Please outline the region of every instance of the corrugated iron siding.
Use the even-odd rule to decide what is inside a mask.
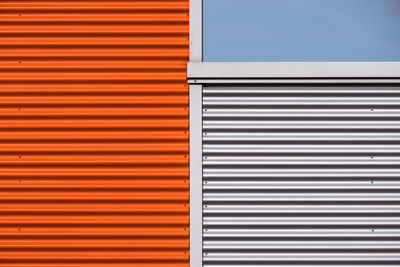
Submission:
[[[322,267],[367,266],[371,267],[400,266],[400,133],[400,87],[380,85],[346,86],[336,84],[328,86],[297,85],[293,86],[212,86],[203,88],[203,255],[204,267],[229,266],[243,267],[260,266],[286,267],[305,266]]]
[[[72,1],[1,1],[0,42],[0,212],[0,267],[33,266],[147,266],[188,266],[188,88],[186,84],[186,62],[188,58],[188,0]]]

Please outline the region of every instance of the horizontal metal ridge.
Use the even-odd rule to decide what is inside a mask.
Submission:
[[[227,263],[228,262],[219,263],[211,262],[213,263],[205,262],[204,261],[204,266],[212,267],[223,266],[229,266],[234,265],[232,264],[238,265],[236,261],[235,262],[231,262]],[[293,266],[293,262],[286,263],[288,262],[272,263],[271,262],[265,263],[260,264],[268,264],[268,266],[273,267],[291,267]],[[377,263],[373,263],[368,265],[368,267],[397,267],[398,263],[383,263],[381,264]],[[329,267],[354,267],[354,262],[346,263],[337,263],[336,261],[336,264],[329,264]],[[245,264],[241,263],[240,262],[240,266],[245,267],[250,267],[259,266],[261,265],[259,264],[253,265],[251,265],[255,263],[246,262]],[[325,263],[311,262],[313,263],[308,263],[316,267],[326,267],[326,263]]]
[[[254,261],[261,260],[265,260],[270,261],[279,260],[283,261],[287,260],[300,261],[319,261],[323,260],[336,261],[348,260],[351,261],[374,260],[391,261],[398,260],[400,253],[372,253],[367,255],[363,253],[356,254],[356,253],[343,254],[337,253],[290,253],[271,253],[267,254],[247,253],[239,253],[234,256],[230,254],[226,253],[208,253],[205,257],[206,261],[207,260],[229,261],[242,260]]]
[[[321,237],[333,237],[337,236],[342,237],[354,237],[381,236],[379,237],[388,236],[399,236],[400,232],[400,227],[395,228],[391,229],[376,229],[371,227],[370,229],[321,229],[316,226],[312,229],[303,229],[295,227],[288,229],[237,229],[233,227],[230,229],[209,229],[206,225],[203,235],[206,237],[227,237],[231,236],[238,237],[242,236],[243,237],[282,237],[314,237],[312,236]]]
[[[371,93],[385,93],[390,92],[395,93],[399,91],[400,86],[386,85],[380,85],[372,84],[360,86],[361,85],[348,86],[350,85],[343,85],[339,86],[333,85],[322,87],[319,85],[306,84],[308,85],[300,84],[295,86],[285,85],[275,85],[265,86],[253,85],[249,87],[245,88],[238,86],[232,86],[230,87],[225,85],[215,86],[207,86],[203,88],[203,95],[208,94],[211,96],[221,94],[231,95],[234,94],[242,94],[265,93],[277,93],[282,92],[290,94],[303,93],[303,92],[312,93],[328,94],[333,93],[338,93],[338,92],[346,94],[349,93],[357,93],[363,95]]]

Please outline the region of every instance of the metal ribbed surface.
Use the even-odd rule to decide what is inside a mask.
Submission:
[[[203,256],[204,266],[298,266],[399,266],[400,260],[400,87],[391,86],[359,87],[334,86],[252,87],[204,87],[203,92]]]
[[[57,1],[7,1],[1,1],[0,46],[0,225],[0,267],[33,266],[114,266],[188,266],[188,92],[186,82],[186,62],[188,58],[188,0]]]

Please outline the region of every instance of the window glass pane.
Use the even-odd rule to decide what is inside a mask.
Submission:
[[[203,0],[203,61],[264,61],[268,62],[283,61],[307,62],[336,61],[400,61],[400,0]]]

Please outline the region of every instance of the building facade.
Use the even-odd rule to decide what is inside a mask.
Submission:
[[[246,0],[65,0],[3,0],[0,6],[0,267],[171,267],[262,266],[283,267],[306,266],[360,266],[383,267],[400,265],[400,41],[398,33],[400,21],[398,0]]]

